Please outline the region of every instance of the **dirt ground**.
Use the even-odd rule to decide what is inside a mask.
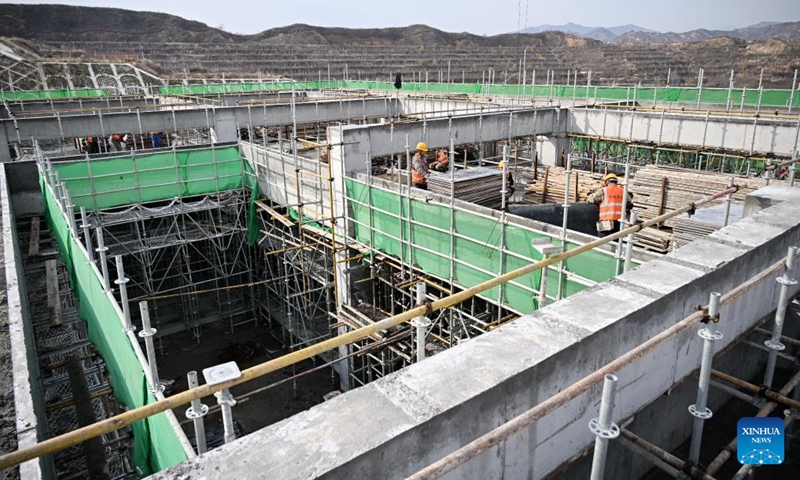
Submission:
[[[266,325],[241,327],[231,335],[222,328],[214,325],[204,327],[201,337],[201,343],[197,344],[189,332],[173,335],[163,339],[163,355],[158,352],[158,362],[160,377],[165,380],[175,380],[175,393],[187,390],[186,373],[191,370],[197,370],[201,385],[205,382],[202,377],[202,369],[232,360],[237,361],[240,371],[287,353],[269,333]],[[296,380],[296,391],[291,381],[252,396],[233,407],[233,419],[241,424],[246,435],[309,408],[323,401],[323,395],[338,389],[338,377],[332,377],[331,368],[327,367]],[[235,397],[292,376],[293,368],[287,368],[233,388],[232,392]],[[205,397],[202,402],[213,410],[205,418],[206,431],[222,425],[221,417],[216,408],[216,397]],[[184,407],[174,411],[190,439],[195,435],[192,422],[186,420]],[[295,374],[309,370],[316,365],[309,360],[295,366]]]
[[[4,248],[0,245],[0,453],[6,453],[17,449],[13,382],[8,321],[8,310],[6,290],[5,261]],[[16,479],[20,477],[17,468],[0,472],[0,479]],[[0,227],[3,219],[0,215]]]

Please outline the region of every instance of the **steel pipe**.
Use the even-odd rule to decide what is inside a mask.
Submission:
[[[622,440],[626,440],[641,448],[656,458],[666,463],[672,467],[682,472],[687,470],[687,463],[668,452],[648,442],[626,429],[622,430]],[[694,465],[688,466],[689,473],[694,478],[704,480],[714,480],[714,477],[710,476]]]
[[[204,424],[203,417],[207,414],[209,409],[206,405],[202,404],[200,399],[193,399],[190,406],[185,413],[186,417],[193,420],[198,455],[199,454],[205,453],[207,449]],[[197,371],[191,371],[187,373],[188,386],[190,390],[199,387]]]
[[[425,359],[426,330],[431,324],[430,319],[423,315],[421,315],[413,319],[410,323],[415,327],[416,347],[416,361],[420,362]],[[418,306],[424,305],[426,300],[426,283],[420,281],[416,286],[416,301]]]
[[[750,392],[754,394],[759,394],[772,401],[796,409],[800,409],[800,401],[795,400],[786,396],[789,393],[783,394],[751,384],[747,382],[719,371],[713,370],[712,375],[717,378]]]
[[[620,433],[619,427],[611,421],[613,411],[618,378],[608,373],[605,377],[602,395],[600,413],[599,417],[590,421],[589,428],[596,436],[590,480],[603,480],[609,440],[617,438]]]
[[[783,275],[775,279],[780,285],[779,299],[776,311],[772,337],[763,344],[770,349],[764,379],[764,385],[771,389],[777,358],[777,353],[784,350],[785,346],[780,341],[788,303],[789,287],[797,284],[797,281],[791,277],[794,264],[794,260],[797,254],[797,247],[791,246],[788,250]]]
[[[697,397],[697,402],[689,407],[689,411],[694,417],[693,430],[690,449],[690,461],[695,464],[699,463],[700,450],[702,439],[704,421],[712,417],[712,412],[707,406],[707,402],[711,372],[711,366],[714,354],[714,342],[724,337],[717,330],[718,314],[720,294],[716,292],[711,292],[706,327],[698,331],[698,335],[704,339]]]

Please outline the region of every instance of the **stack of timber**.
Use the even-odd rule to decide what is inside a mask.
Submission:
[[[431,192],[446,196],[451,196],[451,187],[455,198],[484,206],[492,206],[500,203],[502,194],[502,172],[496,168],[478,167],[464,170],[459,170],[454,173],[451,182],[451,172],[444,173],[432,172],[428,180],[428,187]]]
[[[675,219],[675,224],[673,230],[673,243],[672,248],[676,249],[693,241],[706,236],[723,227],[725,204],[711,206],[707,208],[698,209],[694,215],[690,217],[686,214],[680,216]],[[743,205],[732,204],[729,216],[729,224],[733,223],[741,219],[743,215]]]
[[[657,229],[653,227],[648,227],[635,234],[634,245],[641,248],[659,253],[666,254],[670,248],[672,238],[672,234],[669,232]]]
[[[564,202],[566,183],[566,169],[561,167],[540,167],[537,170],[535,179],[532,170],[526,170],[521,176],[527,180],[528,186],[526,190],[527,194],[524,200],[528,203],[539,204],[560,203]],[[571,173],[569,202],[585,201],[590,192],[602,187],[602,180],[603,174],[573,169]]]
[[[640,220],[647,220],[683,207],[692,202],[698,201],[706,197],[717,193],[725,189],[731,174],[724,174],[648,165],[647,167],[638,170],[629,188],[630,192],[634,194],[634,209]],[[742,204],[747,194],[766,185],[766,179],[754,178],[735,177],[735,184],[739,186],[739,190],[733,195],[734,203]],[[664,222],[665,226],[674,227],[676,222],[674,218]],[[725,200],[721,199],[714,203],[719,204]]]

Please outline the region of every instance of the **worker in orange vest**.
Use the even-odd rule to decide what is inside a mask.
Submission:
[[[430,165],[430,168],[440,172],[444,172],[448,171],[449,165],[449,158],[445,149],[438,149],[436,153],[435,162]]]
[[[632,205],[632,194],[628,192],[628,197],[627,202],[623,201],[624,191],[623,187],[618,185],[618,178],[614,173],[609,173],[603,177],[603,188],[595,191],[589,195],[586,202],[599,204],[599,221],[597,225],[598,236],[603,237],[619,230],[620,226],[620,221],[625,213]]]
[[[427,190],[427,178],[429,175],[429,170],[427,160],[427,153],[428,151],[427,144],[423,142],[419,142],[416,147],[416,152],[412,159],[411,166],[412,183],[414,187]]]

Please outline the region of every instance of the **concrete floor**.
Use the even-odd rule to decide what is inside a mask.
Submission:
[[[255,342],[258,354],[248,360],[236,359],[241,370],[289,353],[270,334],[266,325],[242,327],[231,334],[224,327],[214,324],[204,327],[200,344],[196,343],[189,331],[163,338],[163,354],[158,354],[159,373],[162,379],[176,380],[174,393],[187,390],[186,373],[191,370],[197,370],[202,385],[202,369],[231,360],[219,356],[224,349],[240,351],[245,349],[240,347],[248,342]],[[323,395],[338,388],[339,380],[332,377],[331,368],[325,368],[296,380],[296,391],[290,381],[241,401],[233,409],[234,419],[240,423],[246,433],[250,433],[312,407],[323,401]],[[292,376],[293,368],[287,368],[231,389],[235,397]],[[207,397],[201,400],[213,410],[205,418],[206,430],[221,426],[221,415],[216,412],[216,398]],[[305,372],[315,366],[308,360],[295,366],[295,373]],[[182,425],[189,438],[194,436],[193,423],[187,422]],[[185,407],[174,411],[180,422],[185,422]]]

